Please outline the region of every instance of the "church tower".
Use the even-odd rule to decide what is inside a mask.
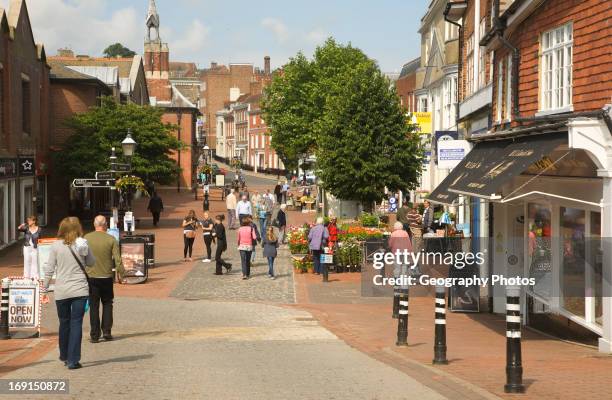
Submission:
[[[146,76],[147,79],[169,79],[169,49],[167,43],[162,42],[159,34],[160,20],[156,7],[155,0],[149,0],[148,12],[146,20],[146,35],[144,45],[144,60]]]

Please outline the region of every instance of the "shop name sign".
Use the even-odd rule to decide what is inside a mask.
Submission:
[[[437,150],[438,168],[447,168],[451,169],[457,166],[469,152],[471,148],[470,144],[465,140],[443,140],[438,142]]]

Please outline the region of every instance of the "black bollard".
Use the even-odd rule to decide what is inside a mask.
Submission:
[[[507,353],[507,363],[506,368],[507,382],[504,387],[505,393],[523,393],[525,390],[522,380],[522,376],[523,372],[521,354],[521,332],[520,287],[516,286],[507,286],[507,302],[506,307],[507,313],[506,317],[507,329],[506,333],[507,341],[506,347]]]
[[[434,355],[433,364],[440,364],[444,365],[448,363],[446,356],[447,349],[446,342],[446,313],[445,300],[446,292],[444,286],[436,286],[435,311],[435,332]]]
[[[399,299],[399,312],[398,324],[397,337],[396,346],[407,346],[408,326],[408,307],[409,301],[408,293],[402,293]]]
[[[9,330],[9,325],[8,321],[9,317],[9,279],[5,278],[6,279],[2,279],[1,286],[1,291],[0,314],[0,340],[10,339]]]
[[[328,280],[329,270],[329,266],[327,263],[323,263],[321,264],[322,272],[322,281],[325,282],[329,282]]]
[[[399,289],[397,287],[394,289],[393,304],[392,318],[397,319],[399,316],[399,303],[401,294]]]

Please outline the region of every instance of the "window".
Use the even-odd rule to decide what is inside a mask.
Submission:
[[[427,98],[426,96],[422,96],[418,98],[418,112],[427,112],[428,110],[428,103]]]
[[[475,39],[473,34],[468,37],[466,52],[467,52],[466,65],[466,74],[465,79],[466,77],[466,95],[471,95],[474,90],[474,41]]]
[[[479,55],[478,78],[478,89],[483,88],[486,84],[486,58],[487,56],[485,47],[478,47]],[[486,24],[486,19],[484,18],[480,21],[479,28],[479,39],[483,38],[485,34]]]
[[[446,21],[445,26],[445,35],[444,37],[445,41],[449,41],[454,40],[458,38],[459,30],[457,26],[452,24]]]
[[[31,99],[30,82],[27,80],[22,80],[22,131],[27,134],[31,134]]]
[[[3,70],[4,69],[0,68],[0,147],[2,147],[4,140],[4,111],[3,113],[4,107],[4,100],[3,81],[4,83],[3,74]],[[0,235],[1,237],[2,233],[0,230]]]
[[[506,89],[505,112],[505,120],[511,120],[512,100],[512,56],[508,54],[507,58],[506,69]]]
[[[573,41],[572,24],[570,23],[542,34],[541,41],[541,110],[553,110],[571,106],[572,102],[572,49]]]
[[[496,114],[496,121],[500,123],[502,118],[503,98],[503,61],[499,61],[498,65],[497,78],[497,91]]]

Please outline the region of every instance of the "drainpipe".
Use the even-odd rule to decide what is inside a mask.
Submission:
[[[460,121],[460,117],[459,110],[460,110],[459,103],[459,88],[461,84],[462,78],[462,67],[463,45],[463,28],[462,24],[449,20],[446,14],[444,14],[444,20],[449,23],[458,27],[459,31],[459,35],[458,40],[459,40],[458,59],[458,72],[456,92],[457,96],[457,103],[455,104],[456,112],[456,125],[458,131],[458,126]]]
[[[493,21],[493,28],[497,37],[498,37],[504,46],[512,52],[512,64],[513,69],[511,78],[512,80],[511,84],[513,93],[513,108],[512,112],[514,120],[519,117],[519,99],[518,86],[520,54],[519,49],[513,46],[503,35],[505,27],[505,23],[502,23],[500,16],[500,0],[494,0],[492,5]]]

